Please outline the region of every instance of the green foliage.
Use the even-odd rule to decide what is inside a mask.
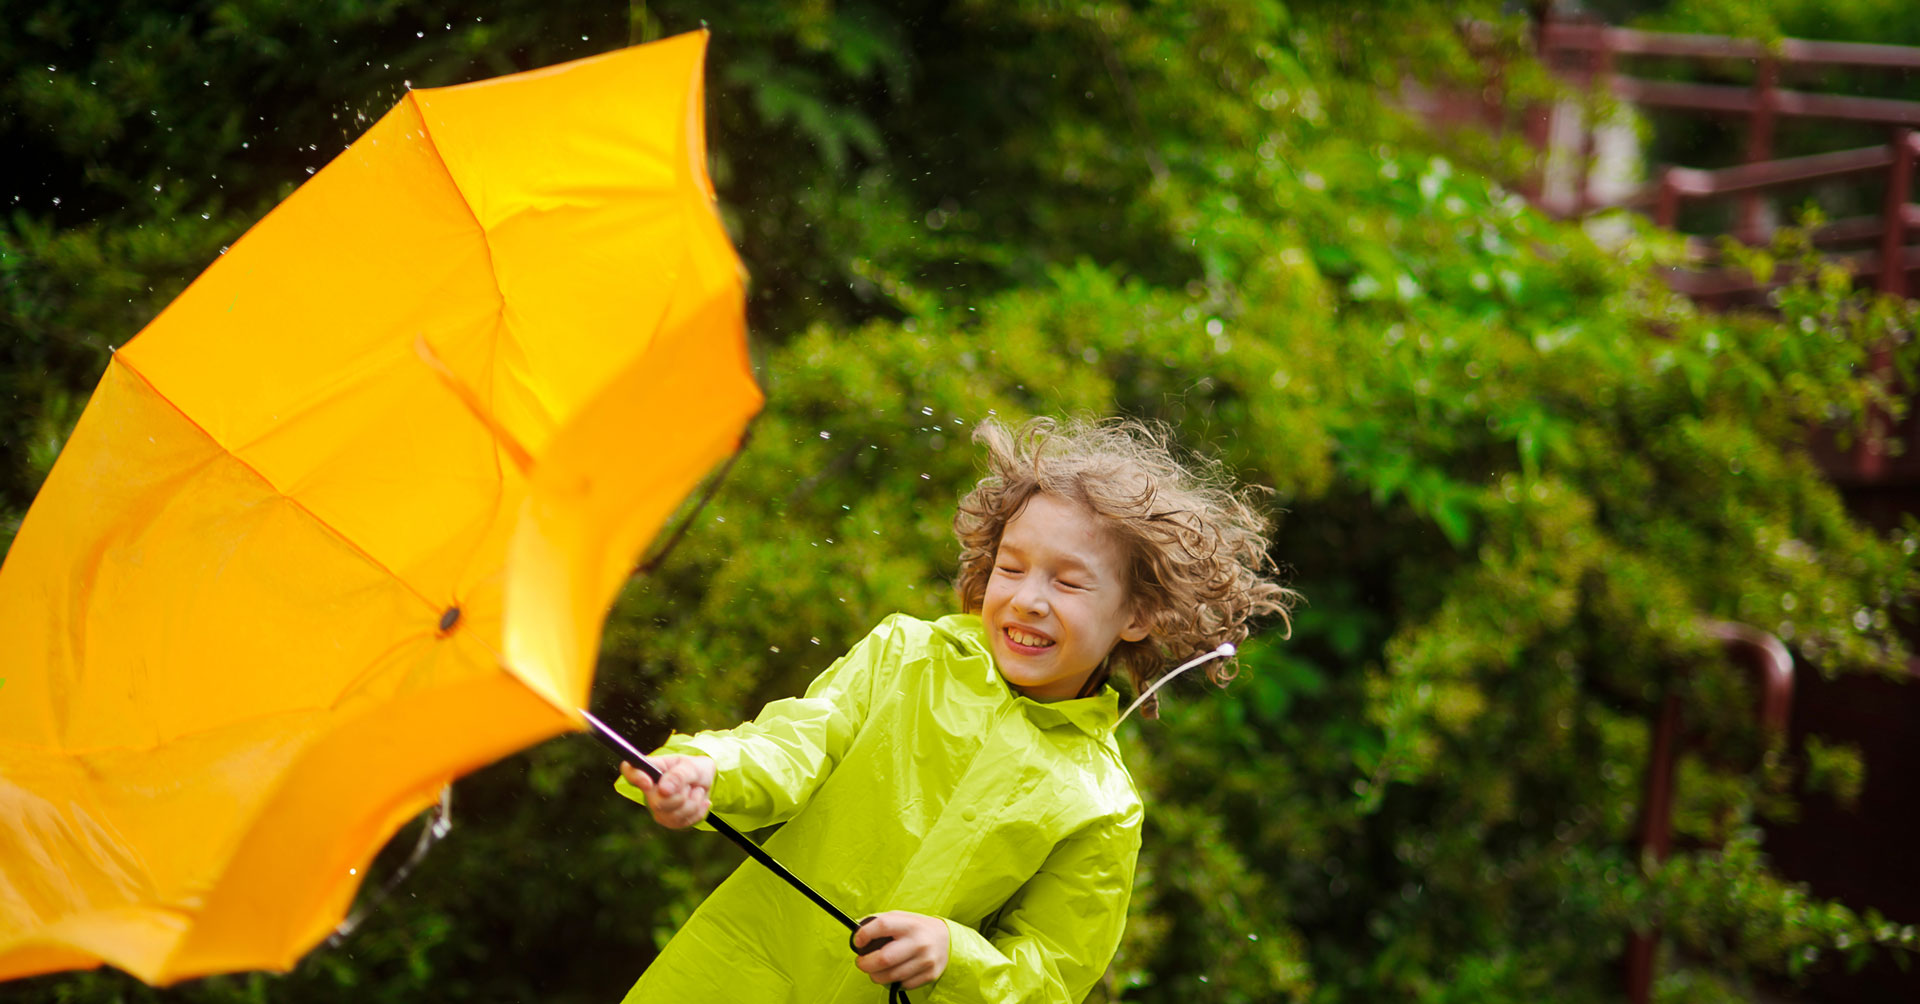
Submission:
[[[1892,626],[1913,590],[1913,531],[1880,537],[1851,520],[1803,450],[1810,424],[1853,430],[1892,395],[1862,364],[1883,343],[1912,371],[1914,306],[1856,297],[1845,277],[1804,268],[1770,315],[1704,315],[1652,278],[1677,246],[1650,229],[1612,250],[1532,211],[1497,181],[1513,152],[1499,143],[1438,140],[1392,102],[1400,77],[1483,84],[1446,4],[987,1],[903,7],[736,2],[577,12],[518,2],[457,26],[408,3],[340,4],[297,14],[266,4],[209,4],[190,16],[126,15],[55,3],[0,42],[16,66],[0,131],[33,146],[39,181],[93,177],[60,205],[19,203],[0,236],[8,284],[0,428],[10,447],[0,506],[21,511],[112,344],[125,338],[319,157],[392,99],[396,83],[464,80],[711,22],[714,174],[750,270],[760,376],[771,401],[733,473],[664,568],[625,590],[607,622],[595,707],[642,738],[731,723],[803,683],[886,612],[951,609],[951,505],[977,471],[969,433],[984,418],[1070,412],[1155,416],[1275,495],[1276,553],[1307,598],[1292,638],[1256,637],[1226,693],[1176,686],[1162,721],[1126,726],[1127,753],[1150,806],[1127,940],[1097,999],[1152,1001],[1611,1001],[1628,930],[1660,924],[1681,959],[1660,988],[1665,1000],[1724,1000],[1757,973],[1797,974],[1832,957],[1914,949],[1913,931],[1809,897],[1769,871],[1754,825],[1805,786],[1857,791],[1860,764],[1827,744],[1775,750],[1753,733],[1751,688],[1701,631],[1704,618],[1739,620],[1776,632],[1822,673],[1878,672],[1906,657]],[[168,994],[193,1000],[613,999],[738,857],[718,840],[641,826],[591,743],[563,738],[462,780],[453,835],[363,930],[284,977],[217,977]],[[1715,755],[1685,761],[1676,824],[1685,849],[1657,868],[1631,849],[1654,709],[1673,690]],[[26,1000],[147,1000],[159,995],[111,973],[29,981]],[[1753,263],[1766,269],[1805,250],[1789,243]]]

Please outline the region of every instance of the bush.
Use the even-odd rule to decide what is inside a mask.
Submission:
[[[977,470],[969,431],[984,417],[1069,412],[1153,416],[1275,493],[1278,556],[1308,599],[1291,640],[1265,634],[1245,647],[1243,677],[1223,694],[1176,686],[1162,722],[1126,725],[1125,745],[1150,807],[1131,926],[1103,995],[1137,1001],[1612,1001],[1627,930],[1658,922],[1693,961],[1661,984],[1665,1000],[1730,999],[1753,972],[1796,973],[1837,953],[1913,950],[1914,932],[1810,898],[1770,872],[1753,824],[1791,805],[1801,761],[1752,735],[1749,687],[1700,632],[1702,618],[1738,619],[1777,633],[1822,673],[1881,672],[1906,657],[1894,627],[1912,591],[1914,528],[1880,537],[1850,519],[1803,449],[1812,424],[1851,429],[1889,393],[1863,361],[1882,342],[1911,370],[1913,305],[1858,299],[1842,277],[1815,274],[1781,294],[1778,316],[1701,314],[1650,275],[1676,248],[1650,229],[1611,251],[1529,209],[1496,180],[1515,154],[1499,142],[1449,147],[1393,103],[1400,74],[1482,84],[1443,4],[968,2],[896,9],[741,2],[722,7],[653,6],[612,27],[533,5],[418,41],[415,6],[342,7],[327,15],[362,71],[326,78],[332,101],[369,103],[397,65],[433,83],[541,61],[653,31],[712,21],[717,175],[752,272],[760,375],[771,399],[739,464],[669,563],[622,595],[606,627],[596,706],[644,736],[731,723],[805,681],[886,612],[951,609],[951,506]],[[189,999],[466,999],[590,1000],[618,994],[737,857],[730,847],[655,832],[609,794],[610,764],[586,741],[561,738],[463,780],[455,835],[343,949],[315,951],[291,977],[217,977],[179,992]],[[151,312],[205,254],[300,175],[257,164],[244,191],[198,187],[159,208],[105,184],[95,216],[19,209],[5,233],[17,352],[72,355],[40,376],[36,354],[8,357],[8,378],[41,389],[5,406],[10,438],[72,421],[54,394],[83,394],[132,276],[162,276],[131,310]],[[1721,760],[1689,762],[1677,818],[1685,849],[1661,868],[1635,858],[1631,844],[1654,707],[1672,689],[1687,695]],[[269,10],[223,6],[177,24],[215,66],[271,65],[316,88],[330,51]],[[97,61],[161,29],[109,19],[102,38],[62,41],[42,17],[12,45]],[[27,1000],[150,998],[113,973],[30,980]],[[82,99],[25,74],[12,84],[10,136]],[[223,231],[176,230],[156,258],[139,259],[133,232],[231,203]],[[142,68],[169,102],[205,101],[175,61]],[[333,126],[296,101],[284,127],[295,143]],[[1841,748],[1818,746],[1811,772],[1858,779]],[[16,471],[1,495],[18,511],[36,480]],[[138,151],[121,151],[104,169],[138,175]],[[1544,87],[1513,51],[1512,86]],[[227,119],[202,109],[193,136]]]

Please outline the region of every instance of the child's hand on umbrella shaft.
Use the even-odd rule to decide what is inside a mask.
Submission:
[[[622,777],[644,794],[648,808],[655,821],[674,830],[689,827],[705,819],[710,807],[709,797],[716,775],[714,761],[703,756],[662,755],[650,758],[662,774],[658,782],[626,761],[621,764]]]
[[[869,953],[857,956],[855,964],[877,984],[901,983],[904,990],[912,990],[933,982],[943,973],[949,958],[949,932],[945,922],[940,918],[902,911],[889,911],[867,919],[853,935],[853,943],[857,951],[873,940],[884,937],[892,938],[891,943]]]

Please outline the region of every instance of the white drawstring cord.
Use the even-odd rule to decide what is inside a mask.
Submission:
[[[1233,643],[1223,643],[1215,649],[1198,656],[1164,675],[1143,693],[1123,712],[1110,731],[1116,730],[1121,722],[1159,689],[1174,678],[1192,668],[1217,658],[1232,657],[1238,651]]]

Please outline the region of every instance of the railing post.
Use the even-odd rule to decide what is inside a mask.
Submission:
[[[1769,744],[1787,739],[1794,681],[1792,656],[1778,638],[1746,624],[1710,620],[1702,625],[1705,632],[1721,642],[1726,653],[1735,663],[1759,679],[1760,695],[1757,718]],[[1678,676],[1668,683],[1651,743],[1639,835],[1640,865],[1650,856],[1656,866],[1669,858],[1672,839],[1672,811],[1677,764],[1685,741]],[[1662,928],[1656,922],[1646,932],[1630,931],[1625,961],[1628,1004],[1649,1004]]]
[[[1746,158],[1747,165],[1771,160],[1774,123],[1778,102],[1779,63],[1770,53],[1761,59],[1757,68],[1753,109],[1750,114]],[[1749,191],[1740,197],[1738,237],[1747,244],[1759,244],[1765,239],[1761,219],[1762,200],[1759,191]]]
[[[1892,160],[1884,199],[1877,288],[1882,294],[1906,296],[1905,253],[1906,240],[1905,207],[1910,200],[1915,161],[1910,129],[1898,128],[1892,132]],[[1863,436],[1856,449],[1855,471],[1862,480],[1876,481],[1885,474],[1886,440],[1891,424],[1888,415],[1878,407],[1871,407]],[[1870,367],[1874,379],[1885,382],[1892,379],[1891,352],[1884,344],[1874,347]]]
[[[1906,295],[1904,252],[1906,244],[1905,207],[1911,200],[1911,187],[1916,164],[1911,130],[1897,127],[1892,134],[1893,161],[1889,174],[1883,206],[1883,222],[1881,248],[1881,268],[1878,286],[1880,292],[1901,296]]]
[[[1640,837],[1641,863],[1649,853],[1656,863],[1664,863],[1670,850],[1673,785],[1681,727],[1679,696],[1671,687],[1663,701],[1650,752]],[[1630,931],[1626,963],[1626,987],[1629,1004],[1649,1004],[1651,985],[1656,967],[1660,929],[1657,925],[1646,932]]]
[[[1675,175],[1675,168],[1670,166],[1663,169],[1661,174],[1655,211],[1655,222],[1664,229],[1674,229],[1677,221],[1680,194]]]

